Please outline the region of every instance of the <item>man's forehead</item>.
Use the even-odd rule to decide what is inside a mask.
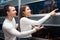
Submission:
[[[15,9],[15,7],[14,6],[10,6],[9,9]]]

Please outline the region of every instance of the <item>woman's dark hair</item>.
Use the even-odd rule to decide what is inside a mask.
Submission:
[[[20,8],[20,16],[19,14],[20,18],[19,19],[25,16],[23,12],[24,10],[25,12],[25,10],[28,5],[22,5]]]
[[[23,13],[28,5],[21,5],[20,10],[18,21],[19,21],[19,27],[20,25],[20,21],[19,20],[23,17],[25,17],[24,13]],[[20,31],[21,33],[21,29],[20,27]]]

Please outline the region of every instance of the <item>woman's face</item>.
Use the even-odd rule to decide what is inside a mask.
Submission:
[[[26,6],[24,13],[25,16],[27,17],[31,15],[31,11],[29,7],[30,6]]]

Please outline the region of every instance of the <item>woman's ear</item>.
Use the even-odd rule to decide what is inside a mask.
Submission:
[[[23,15],[25,13],[23,10]]]
[[[25,11],[23,11],[23,16],[25,16]]]

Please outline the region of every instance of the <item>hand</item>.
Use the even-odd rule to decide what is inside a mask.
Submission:
[[[37,31],[42,29],[43,28],[45,27],[41,26],[43,27],[38,27],[36,26],[32,29],[35,29]]]
[[[56,15],[55,11],[59,10],[57,9],[53,10],[52,12],[48,13],[53,16]]]
[[[44,26],[39,27],[42,28],[44,28]]]

